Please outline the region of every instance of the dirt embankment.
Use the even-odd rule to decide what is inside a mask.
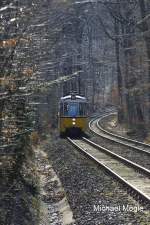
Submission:
[[[36,167],[38,174],[39,180],[39,184],[40,192],[39,190],[40,202],[40,210],[39,225],[51,225],[49,224],[56,225],[69,225],[74,224],[74,221],[72,212],[69,205],[66,197],[65,192],[59,179],[52,166],[49,161],[47,153],[44,150],[44,142],[43,142],[35,148],[34,149],[36,160]]]
[[[69,225],[74,224],[73,214],[66,198],[65,192],[58,177],[52,167],[49,161],[47,154],[44,150],[45,146],[45,142],[40,140],[37,135],[34,134],[34,139],[32,136],[32,146],[28,144],[28,148],[20,158],[16,159],[16,155],[11,156],[6,154],[1,157],[0,166],[0,178],[1,182],[0,187],[0,224],[4,225],[8,225],[12,224],[17,225]]]
[[[26,152],[25,153],[24,148],[20,149],[22,152],[14,154],[2,154],[0,161],[0,224],[4,225],[8,225],[12,224],[17,225],[37,225],[38,223],[39,206],[38,195],[38,181],[36,173],[35,165],[34,156],[31,146],[27,146],[29,147],[25,147]]]

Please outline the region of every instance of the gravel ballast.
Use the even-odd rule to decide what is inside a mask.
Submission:
[[[49,158],[56,172],[60,179],[66,193],[67,198],[71,208],[73,212],[74,219],[76,224],[83,225],[126,225],[144,225],[142,224],[148,225],[150,218],[149,212],[140,205],[129,196],[120,186],[117,181],[113,180],[105,171],[100,168],[91,161],[81,154],[72,146],[65,140],[54,137],[52,139],[48,137],[47,142],[45,145]]]

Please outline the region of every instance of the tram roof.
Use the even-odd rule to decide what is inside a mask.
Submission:
[[[61,97],[62,102],[64,100],[68,100],[72,98],[72,96],[70,95],[66,95],[68,96]],[[82,100],[86,100],[86,98],[78,95],[75,95],[75,100],[78,99]]]

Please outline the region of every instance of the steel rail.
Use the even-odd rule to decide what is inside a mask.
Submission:
[[[143,145],[145,148],[145,145],[150,148],[150,145],[147,145],[141,142],[138,142],[134,143],[134,140],[126,138],[119,135],[114,134],[108,131],[107,131],[104,129],[99,125],[99,121],[108,116],[109,115],[106,115],[101,118],[99,120],[98,118],[94,119],[89,122],[89,127],[90,129],[93,133],[106,139],[120,144],[131,148],[136,150],[137,151],[142,152],[150,156],[150,151],[148,151],[144,149],[140,148],[129,143],[126,143],[119,140],[120,139],[126,141],[130,142],[130,140],[132,140],[132,143],[136,144],[139,143]],[[93,128],[92,130],[92,124],[95,122],[93,121],[98,121],[96,122],[96,126],[100,131],[104,132],[105,133],[103,134],[101,133],[100,132],[96,132]],[[111,136],[109,137],[105,136],[104,134],[105,134],[110,135]],[[118,138],[117,140],[116,140],[112,138],[111,137],[113,137]]]
[[[144,147],[149,147],[150,149],[150,145],[136,140],[130,138],[124,137],[120,135],[115,134],[106,130],[99,125],[101,124],[99,124],[102,119],[103,119],[111,115],[115,115],[117,113],[112,112],[114,113],[110,113],[108,116],[108,114],[103,116],[99,119],[99,123],[98,122],[99,126],[99,127],[103,132],[115,137],[120,138],[120,139],[128,141],[134,144],[136,144],[140,145]]]
[[[98,159],[98,155],[96,158],[93,153],[89,153],[87,148],[83,147],[82,147],[77,143],[76,142],[77,140],[72,139],[68,137],[67,136],[68,141],[72,144],[79,150],[91,159],[95,161],[98,165],[105,169],[110,174],[120,182],[127,187],[130,191],[132,196],[137,197],[138,197],[138,200],[141,200],[149,204],[150,202],[150,193],[146,194],[143,191],[139,190],[139,188],[132,184],[110,168],[101,161]],[[113,153],[107,149],[100,146],[89,140],[85,138],[81,138],[83,139],[77,141],[83,141],[89,144],[87,145],[94,147],[94,149],[98,150],[100,154],[100,149],[102,153],[103,152],[107,155],[111,155],[116,161],[117,159],[120,164],[120,162],[125,166],[123,167],[127,167],[128,170],[127,164],[128,165],[135,170],[137,170],[149,176],[150,174],[150,170],[148,170],[118,155],[114,153]],[[148,186],[150,191],[150,181],[148,180],[149,181]],[[140,174],[136,171],[133,171],[138,174]]]
[[[144,173],[148,176],[150,177],[150,170],[145,168],[145,167],[140,166],[140,165],[129,160],[113,152],[108,149],[101,146],[91,141],[86,138],[83,137],[83,140],[97,148],[97,149],[102,150],[111,156],[121,161],[126,164],[128,164],[128,165],[133,167],[138,170],[143,172]]]

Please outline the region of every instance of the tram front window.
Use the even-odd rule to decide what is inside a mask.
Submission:
[[[87,105],[86,103],[79,103],[79,115],[81,116],[85,116],[86,115]]]
[[[68,116],[73,117],[77,116],[78,114],[78,104],[74,103],[72,103],[68,105]]]
[[[77,116],[78,114],[78,104],[76,103],[65,103],[64,106],[64,116],[73,117]]]

